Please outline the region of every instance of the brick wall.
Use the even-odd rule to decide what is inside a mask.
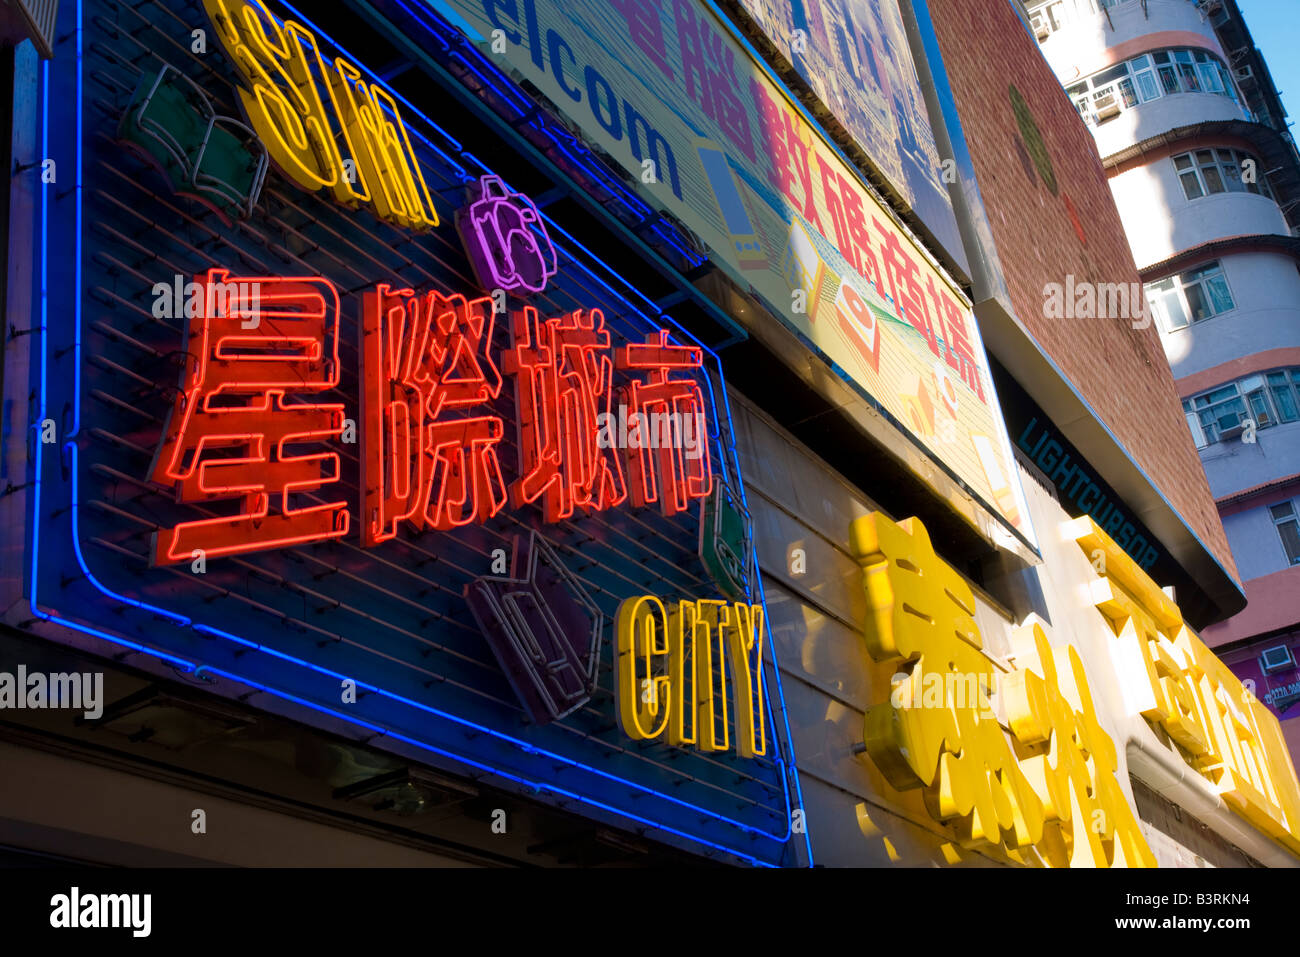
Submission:
[[[1044,285],[1065,282],[1069,273],[1079,282],[1130,284],[1140,280],[1092,137],[1007,0],[927,0],[1015,312],[1024,325],[1227,570],[1236,571],[1155,327],[1133,329],[1131,319],[1058,319],[1045,317]],[[1040,135],[1042,149],[1037,151],[1033,133],[1023,133],[1012,103],[1011,86],[1017,89]]]

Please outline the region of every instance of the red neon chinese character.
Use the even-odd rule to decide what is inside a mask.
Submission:
[[[691,0],[674,0],[674,13],[678,36],[687,96],[699,103],[703,110],[725,133],[731,142],[753,163],[756,159],[749,123],[749,115],[738,94],[733,49],[725,43],[722,35],[704,18],[696,18]]]
[[[673,79],[673,71],[668,63],[662,25],[660,20],[658,8],[650,5],[641,0],[610,0],[612,6],[624,17],[630,39],[658,68],[668,78]]]
[[[420,295],[382,284],[363,295],[363,403],[365,544],[369,546],[396,536],[399,522],[407,519],[417,528],[447,529],[490,519],[505,505],[506,493],[496,450],[505,431],[501,417],[481,412],[501,392],[502,378],[489,353],[495,317],[491,298],[473,300],[431,292]]]
[[[588,510],[602,510],[623,503],[627,495],[619,460],[610,442],[602,442],[601,416],[609,422],[613,365],[609,355],[610,338],[601,310],[579,311],[542,321],[533,307],[512,315],[515,348],[504,354],[503,367],[516,378],[522,464],[520,479],[511,486],[516,503],[542,501],[546,522],[557,522],[572,516],[576,505]]]
[[[663,515],[670,516],[688,509],[690,500],[709,496],[712,486],[704,397],[698,382],[691,378],[669,378],[673,370],[700,370],[704,361],[701,349],[668,344],[669,332],[663,330],[649,336],[646,344],[633,344],[617,349],[617,368],[647,372],[644,382],[634,381],[621,391],[628,404],[627,416],[636,423],[629,430],[629,447],[640,449],[629,457],[629,480],[632,502],[639,507],[658,500]]]
[[[178,502],[241,501],[239,513],[183,523],[156,533],[152,552],[155,566],[192,560],[198,550],[210,558],[343,537],[349,526],[346,501],[316,503],[307,494],[339,480],[338,453],[299,453],[293,447],[335,439],[343,430],[343,405],[288,401],[289,396],[327,391],[338,386],[338,292],[328,280],[307,278],[230,277],[226,270],[214,269],[197,279],[203,298],[187,327],[187,362],[184,387],[176,399],[149,476],[155,482],[176,487]]]

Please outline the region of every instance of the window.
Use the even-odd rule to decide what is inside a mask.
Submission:
[[[1191,50],[1180,50],[1175,52],[1174,59],[1178,66],[1179,76],[1182,83],[1182,87],[1185,92],[1201,92],[1201,86],[1196,72]]]
[[[1071,98],[1081,116],[1087,122],[1090,114],[1089,105],[1090,100],[1088,83],[1086,81],[1067,88],[1067,93]]]
[[[1151,59],[1147,54],[1129,61],[1141,101],[1145,102],[1155,98],[1160,95]]]
[[[1289,501],[1269,507],[1274,524],[1277,529],[1289,564],[1293,565],[1300,564],[1300,527],[1293,502]]]
[[[1192,200],[1211,194],[1228,191],[1256,193],[1274,199],[1273,193],[1256,158],[1239,150],[1220,148],[1216,149],[1202,149],[1173,156],[1173,162],[1186,198]]]
[[[1109,8],[1131,0],[1052,0],[1048,2],[1041,0],[1030,0],[1027,6],[1037,7],[1029,12],[1030,21],[1035,35],[1040,43],[1046,41],[1051,35],[1063,27],[1067,19],[1075,19],[1092,14],[1101,14],[1104,8]]]
[[[1198,450],[1204,448],[1209,444],[1200,423],[1199,417],[1191,408],[1191,402],[1184,402],[1184,409],[1186,421],[1193,436],[1195,445]]]
[[[1246,408],[1235,382],[1204,394],[1190,400],[1191,409],[1197,416],[1207,444],[1219,441],[1222,432],[1241,425],[1247,417]]]
[[[1153,60],[1162,83],[1164,94],[1171,94],[1180,92],[1180,88],[1177,71],[1172,64],[1172,58],[1170,52],[1162,51],[1153,54]]]
[[[1195,51],[1194,58],[1196,62],[1196,71],[1203,91],[1225,95],[1224,83],[1217,62],[1213,60],[1203,51]]]
[[[1297,370],[1293,370],[1289,376],[1286,371],[1270,372],[1266,377],[1279,422],[1292,422],[1300,420],[1300,401],[1296,398],[1300,390],[1300,379],[1296,378]]]
[[[1201,321],[1231,310],[1235,305],[1219,261],[1210,263],[1168,278],[1147,284],[1146,289],[1147,300],[1154,314],[1160,318],[1166,331],[1172,332],[1185,327],[1191,323]]]
[[[1258,428],[1266,428],[1275,424],[1272,405],[1268,400],[1263,376],[1255,375],[1239,382],[1239,388],[1245,397],[1251,416],[1256,423]]]
[[[1211,194],[1225,191],[1223,175],[1217,164],[1214,150],[1200,150],[1195,153],[1196,165],[1199,171],[1206,192]]]
[[[1031,16],[1031,24],[1037,40],[1041,43],[1047,40],[1052,32],[1049,28],[1047,18],[1045,12],[1034,12]]]
[[[1166,331],[1170,332],[1183,328],[1189,324],[1186,307],[1182,298],[1179,294],[1173,277],[1156,282],[1147,284],[1146,289],[1147,300],[1154,314],[1160,317]]]
[[[1063,0],[1058,0],[1032,13],[1030,17],[1036,38],[1042,43],[1053,33],[1061,29],[1063,22],[1064,5]]]
[[[1196,172],[1194,164],[1190,154],[1183,154],[1174,158],[1175,167],[1179,172],[1179,177],[1184,189],[1186,198],[1190,200],[1198,198],[1205,194],[1200,184],[1200,179]]]
[[[1300,421],[1300,366],[1250,375],[1184,401],[1183,408],[1198,449],[1220,440],[1221,432],[1241,424],[1247,419],[1252,420],[1259,431],[1278,425]]]
[[[1201,49],[1175,48],[1155,51],[1134,57],[1108,68],[1068,88],[1069,94],[1087,123],[1099,125],[1113,119],[1119,109],[1127,109],[1161,96],[1179,93],[1205,93],[1226,96],[1237,102],[1236,92],[1226,68],[1216,56]],[[1060,27],[1051,25],[1048,9],[1041,9],[1033,15],[1036,30],[1051,32]],[[1040,40],[1047,34],[1040,32]]]
[[[1094,88],[1100,88],[1121,78],[1129,76],[1129,67],[1127,61],[1116,66],[1096,74],[1089,79]]]

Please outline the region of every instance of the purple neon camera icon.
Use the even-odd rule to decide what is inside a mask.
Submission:
[[[509,190],[498,176],[486,175],[470,188],[470,202],[456,213],[455,222],[478,281],[487,290],[501,289],[518,294],[542,292],[557,269],[556,253],[538,209],[528,197]]]

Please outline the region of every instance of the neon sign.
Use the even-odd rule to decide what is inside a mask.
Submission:
[[[504,358],[506,370],[515,373],[523,465],[521,477],[513,486],[516,503],[541,501],[547,522],[557,522],[574,515],[575,506],[597,511],[620,505],[628,496],[619,457],[600,438],[601,415],[609,416],[614,366],[609,352],[610,339],[601,310],[578,311],[568,315],[540,320],[536,309],[528,307],[512,316],[515,347]]]
[[[699,370],[704,356],[699,348],[669,345],[669,332],[661,329],[657,335],[651,334],[644,345],[632,344],[618,349],[618,367],[645,371],[649,374],[643,383],[633,382],[624,394],[637,422],[638,454],[629,461],[632,501],[637,506],[659,501],[663,515],[670,516],[686,510],[690,500],[708,497],[712,487],[712,476],[707,443],[698,443],[699,455],[688,455],[685,441],[653,441],[643,430],[643,423],[659,420],[670,423],[696,422],[695,436],[701,436],[705,405],[702,392],[696,380],[670,375],[675,371]]]
[[[343,405],[287,400],[335,388],[339,382],[338,337],[339,299],[334,285],[323,279],[242,277],[239,287],[258,289],[258,295],[219,302],[229,273],[215,268],[202,277],[201,314],[188,320],[183,388],[177,394],[149,476],[156,483],[176,486],[178,501],[195,503],[240,499],[238,515],[190,521],[155,533],[152,560],[159,565],[191,560],[200,555],[221,556],[342,537],[350,527],[345,500],[313,505],[297,504],[296,497],[340,480],[338,453],[300,454],[288,446],[321,442],[342,435]]]
[[[97,653],[131,653],[145,669],[172,668],[229,687],[253,688],[260,706],[378,737],[383,748],[489,780],[493,784],[713,855],[763,866],[785,861],[808,837],[791,831],[791,807],[801,807],[796,769],[783,742],[779,755],[732,774],[739,758],[682,753],[671,766],[621,737],[603,699],[548,724],[527,723],[461,593],[466,583],[498,561],[493,547],[540,525],[541,514],[509,515],[508,504],[492,523],[422,536],[402,533],[381,551],[364,551],[360,447],[347,444],[353,430],[292,451],[339,452],[343,477],[301,497],[313,503],[348,499],[349,536],[210,563],[204,576],[149,565],[152,532],[238,508],[238,501],[172,503],[172,489],[144,483],[174,396],[186,341],[177,311],[149,317],[148,281],[178,272],[202,279],[214,250],[189,246],[175,205],[143,166],[104,151],[114,119],[80,105],[92,74],[128,91],[137,76],[117,51],[123,39],[104,0],[78,0],[45,89],[51,155],[76,155],[76,189],[43,191],[42,276],[41,314],[68,319],[39,323],[43,372],[32,403],[36,422],[71,414],[69,442],[37,449],[28,600],[40,631],[59,641],[92,643]],[[360,435],[361,277],[347,268],[352,233],[330,231],[329,189],[257,211],[267,229],[218,230],[231,272],[277,273],[284,249],[271,247],[283,226],[305,228],[321,245],[302,248],[284,273],[327,277],[339,291],[342,379],[335,391],[286,394],[286,402],[342,403]],[[707,579],[691,555],[694,523],[620,511],[555,530],[550,540],[610,621],[620,599],[609,584],[649,575],[663,594]],[[582,288],[590,299],[540,308],[542,319],[588,305],[602,308],[614,347],[658,329],[643,297],[593,252],[558,236],[564,262],[561,299]],[[431,192],[451,197],[486,168],[396,93]],[[702,372],[713,460],[740,490],[723,392]],[[385,228],[371,254],[380,278],[405,287],[388,275],[403,250],[428,268],[434,252]],[[110,261],[135,263],[119,234],[86,228],[95,222],[146,245],[149,262],[168,267],[136,286],[114,281]],[[122,8],[137,26],[132,40],[163,50],[189,29],[181,15],[149,18]],[[515,408],[509,381],[491,409],[508,422],[499,457],[507,490],[516,477]],[[224,58],[185,62],[224,103],[242,83]],[[328,63],[336,53],[362,64],[290,5],[286,14],[312,30]],[[500,368],[510,347],[509,315],[499,315],[490,354]],[[338,687],[344,678],[357,681],[357,702],[339,705]],[[56,121],[56,111],[75,102],[85,124]],[[139,308],[98,309],[95,302],[131,298]],[[482,292],[439,286],[440,293],[474,298]],[[183,285],[198,325],[202,301]],[[600,694],[612,691],[612,672],[600,671]],[[470,274],[463,256],[451,264],[451,273]],[[614,390],[632,376],[615,371]],[[549,572],[539,558],[538,584]],[[124,401],[150,413],[143,420]],[[267,263],[240,270],[234,262]],[[704,349],[710,370],[718,358]]]
[[[567,569],[543,537],[536,533],[516,538],[513,558],[514,576],[483,576],[466,585],[464,595],[475,619],[517,695],[535,722],[544,723],[565,717],[589,701],[597,685],[599,661],[605,618],[575,575]]]
[[[741,757],[752,758],[768,752],[762,672],[763,606],[716,600],[680,601],[667,608],[659,598],[646,595],[626,599],[618,609],[615,626],[617,644],[615,669],[619,724],[624,733],[635,740],[666,739],[671,745],[708,752],[735,750]],[[728,719],[728,690],[732,701],[730,725]]]
[[[403,227],[420,230],[439,225],[439,220],[402,116],[392,95],[379,84],[364,81],[360,67],[340,56],[327,68],[314,35],[295,20],[278,21],[260,0],[203,0],[220,41],[245,84],[238,91],[245,112],[279,170],[307,191],[329,190],[338,202],[351,206],[368,205],[379,218]],[[327,91],[328,107],[320,91]]]
[[[456,224],[477,278],[484,289],[501,289],[519,294],[544,291],[548,278],[557,272],[557,255],[535,204],[523,194],[510,191],[497,175],[485,175],[471,188],[471,202],[456,213]]]
[[[505,505],[506,495],[497,448],[505,432],[501,417],[484,413],[488,402],[500,394],[503,379],[488,352],[495,318],[492,300],[395,290],[383,283],[363,296],[363,445],[365,449],[364,540],[368,546],[395,536],[402,520],[417,528],[447,529],[492,518]]]
[[[237,277],[215,268],[198,279],[197,312],[187,320],[187,367],[150,474],[157,484],[175,486],[179,502],[206,503],[240,499],[238,514],[185,522],[157,533],[152,562],[161,565],[338,538],[349,533],[347,502],[304,505],[297,498],[340,480],[338,452],[302,453],[294,447],[339,439],[343,431],[343,405],[303,402],[301,397],[338,387],[338,291],[326,279]],[[401,525],[442,530],[486,522],[501,511],[509,498],[499,455],[506,424],[490,405],[502,393],[502,374],[490,352],[495,316],[493,300],[378,286],[363,293],[361,365],[363,544],[369,547],[395,537]],[[504,369],[514,377],[519,411],[520,476],[511,486],[516,506],[536,502],[551,524],[585,511],[604,511],[628,500],[620,454],[608,440],[615,368],[635,375],[621,392],[636,411],[626,455],[634,506],[656,504],[669,517],[710,496],[713,480],[707,443],[651,442],[647,422],[689,419],[695,437],[704,431],[705,403],[699,383],[681,373],[702,369],[702,350],[673,344],[666,329],[650,335],[648,343],[612,348],[600,309],[542,319],[528,306],[511,317],[515,346],[504,354]],[[256,296],[228,297],[229,288],[258,290]]]

